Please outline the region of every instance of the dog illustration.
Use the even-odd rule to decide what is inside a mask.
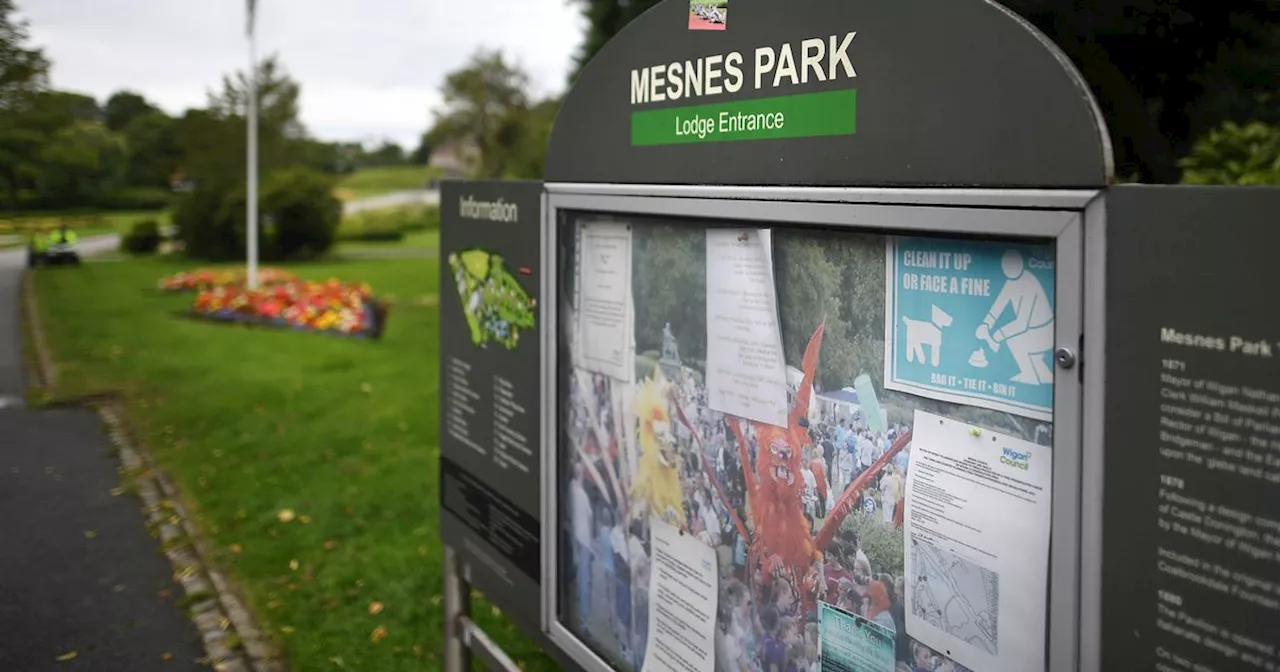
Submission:
[[[935,304],[932,308],[932,316],[930,321],[914,320],[906,317],[902,318],[906,328],[907,362],[926,362],[925,351],[926,344],[931,349],[929,363],[936,368],[940,365],[940,354],[942,343],[942,329],[951,325],[953,318]]]

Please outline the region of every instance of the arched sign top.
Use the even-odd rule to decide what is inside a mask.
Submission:
[[[1061,51],[1027,22],[988,0],[666,0],[634,20],[587,65],[564,101],[551,138],[545,173],[548,182],[873,187],[1091,188],[1107,186],[1113,174],[1107,129],[1085,82]]]

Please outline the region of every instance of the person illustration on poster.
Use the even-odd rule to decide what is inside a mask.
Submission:
[[[1054,347],[1054,313],[1047,294],[1039,279],[1027,269],[1022,255],[1016,248],[1005,252],[1001,260],[1002,268],[1007,280],[977,331],[976,336],[987,343],[993,352],[998,352],[1002,343],[1006,344],[1019,369],[1011,381],[1031,385],[1052,384],[1054,375],[1043,356]],[[996,322],[1006,309],[1012,307],[1016,317],[997,329]]]

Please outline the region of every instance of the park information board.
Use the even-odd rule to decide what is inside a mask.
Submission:
[[[541,396],[539,300],[542,184],[534,182],[445,182],[441,191],[440,439],[442,532],[445,541],[460,552],[471,572],[470,582],[493,595],[523,627],[537,633],[541,628],[540,604]]]
[[[1124,186],[1112,190],[1107,196],[1106,410],[1102,601],[1102,670],[1253,672],[1280,670],[1280,311],[1276,310],[1273,256],[1280,247],[1280,189],[1172,188]]]
[[[896,665],[928,660],[928,669],[1031,672],[1045,668],[1052,470],[1052,374],[1042,396],[998,397],[992,393],[1052,369],[1054,245],[957,238],[951,241],[734,221],[568,211],[559,217],[565,309],[559,339],[569,353],[561,361],[559,539],[560,622],[614,669],[711,671],[760,660],[779,669],[893,672]],[[885,365],[921,348],[971,383],[963,387],[894,389]],[[902,336],[892,327],[933,303],[956,315],[952,324],[924,321]],[[894,270],[904,259],[916,275]]]

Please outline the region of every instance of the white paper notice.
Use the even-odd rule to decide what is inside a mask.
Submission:
[[[708,405],[712,410],[776,426],[786,426],[788,406],[785,363],[778,317],[769,230],[750,229],[708,229],[707,234],[707,373]]]
[[[1044,670],[1051,499],[1051,450],[1043,446],[916,410],[904,507],[907,634],[968,668],[988,672],[1032,672]]]
[[[714,630],[716,626],[718,590],[718,566],[715,551],[704,543],[657,518],[651,518],[651,574],[649,590],[650,615],[647,647],[642,672],[715,672]]]
[[[590,223],[581,225],[579,245],[579,283],[576,316],[578,323],[577,346],[580,366],[587,370],[606,375],[630,383],[634,374],[634,357],[631,300],[631,231],[629,225],[617,223]]]

